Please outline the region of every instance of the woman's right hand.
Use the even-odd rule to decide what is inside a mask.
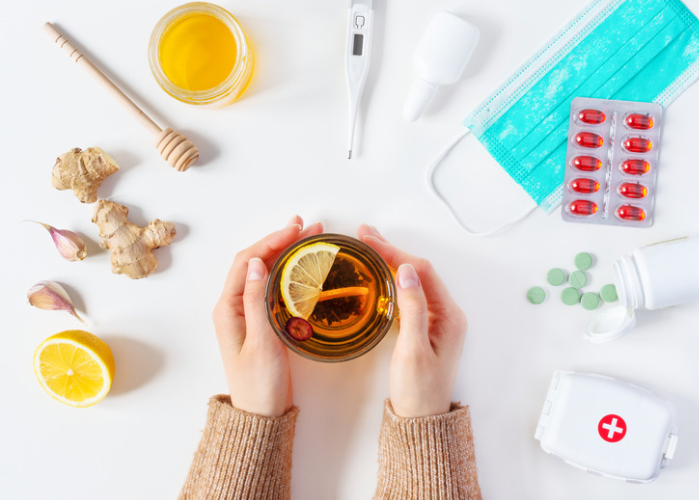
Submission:
[[[377,251],[392,269],[396,269],[397,304],[400,311],[400,331],[390,364],[390,401],[397,416],[408,418],[442,414],[450,411],[453,390],[467,327],[466,316],[454,300],[428,260],[412,256],[396,248],[370,226],[362,225],[358,230],[358,237]]]
[[[236,255],[225,282],[223,291],[212,315],[233,406],[241,410],[267,417],[280,417],[293,406],[292,388],[287,349],[273,331],[265,312],[265,287],[269,269],[285,249],[302,238],[323,232],[322,224],[316,223],[302,230],[303,220],[295,215],[285,228],[269,235]]]

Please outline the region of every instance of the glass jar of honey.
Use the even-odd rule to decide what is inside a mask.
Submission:
[[[193,105],[225,105],[237,99],[248,88],[253,72],[253,54],[244,30],[236,19],[226,10],[216,5],[203,2],[195,2],[182,5],[168,12],[157,24],[152,33],[148,49],[150,67],[156,80],[163,90],[176,99]]]

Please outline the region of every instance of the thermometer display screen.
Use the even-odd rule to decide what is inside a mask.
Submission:
[[[353,55],[357,56],[361,56],[362,55],[363,47],[363,43],[364,35],[360,34],[354,34],[353,43]]]

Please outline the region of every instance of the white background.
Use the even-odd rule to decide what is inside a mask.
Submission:
[[[690,499],[699,491],[699,331],[699,304],[638,314],[638,326],[628,337],[608,345],[590,345],[580,335],[593,313],[563,305],[544,277],[552,266],[572,270],[575,253],[586,250],[594,255],[590,291],[611,281],[611,261],[643,244],[699,232],[696,202],[699,184],[696,130],[699,86],[686,91],[666,112],[655,226],[645,230],[563,223],[558,210],[549,217],[539,210],[517,226],[495,237],[479,239],[464,235],[424,185],[426,165],[460,132],[463,117],[585,5],[583,0],[377,1],[374,54],[357,130],[356,160],[346,160],[347,105],[344,78],[346,0],[242,0],[221,2],[242,22],[254,46],[256,65],[253,83],[241,101],[222,109],[200,109],[177,102],[160,89],[149,72],[146,49],[153,25],[179,1],[23,1],[0,3],[2,180],[0,186],[0,304],[2,315],[0,369],[0,497],[4,499],[176,499],[203,428],[208,397],[227,390],[209,315],[235,253],[300,214],[307,222],[322,221],[328,231],[352,234],[362,221],[376,226],[396,245],[432,261],[471,320],[453,399],[471,405],[480,483],[487,499]],[[595,372],[632,381],[671,401],[677,408],[680,439],[675,461],[651,485],[631,485],[587,474],[546,456],[533,436],[551,375],[557,369]],[[378,435],[396,329],[372,353],[346,364],[324,365],[291,356],[295,402],[301,408],[294,445],[292,495],[295,500],[371,498],[376,483]],[[171,246],[157,251],[160,267],[153,276],[137,281],[111,274],[108,255],[97,247],[97,229],[90,221],[92,208],[51,187],[50,173],[56,157],[71,148],[95,145],[111,153],[122,169],[100,188],[100,196],[129,206],[133,222],[144,224],[155,218],[175,222],[179,233]],[[32,370],[35,346],[52,333],[81,326],[67,314],[42,311],[26,305],[26,290],[42,279],[63,283],[89,320],[89,330],[107,340],[115,355],[117,373],[110,396],[84,411],[61,405],[42,391]],[[411,55],[431,16],[445,8],[480,26],[482,38],[461,81],[441,90],[422,121],[404,123],[400,112],[413,75]],[[440,187],[475,228],[485,229],[524,209],[529,200],[472,137],[461,142],[436,175]],[[201,149],[201,161],[185,173],[176,173],[158,156],[147,133],[45,37],[40,27],[51,20],[160,123],[184,132]],[[27,218],[78,231],[89,240],[89,258],[77,264],[60,259],[46,232]],[[533,285],[546,286],[550,297],[540,306],[529,305],[524,294]],[[699,12],[699,0],[687,0],[688,7]]]

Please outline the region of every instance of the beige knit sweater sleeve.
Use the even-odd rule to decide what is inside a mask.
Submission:
[[[379,441],[379,465],[378,484],[374,500],[481,500],[481,494],[478,482],[469,409],[453,402],[449,413],[419,418],[401,418],[394,413],[391,403],[387,399],[384,409],[384,414]]]
[[[236,409],[231,405],[230,397],[219,395],[210,399],[206,425],[179,500],[282,500],[290,498],[291,465],[293,437],[298,410],[295,406],[280,418],[263,417]]]
[[[298,409],[294,407],[282,417],[273,418],[263,417],[235,409],[227,396],[214,396],[210,401],[206,425],[179,500],[285,500],[290,498],[291,461],[294,430]],[[468,408],[454,403],[449,414],[407,419],[396,416],[387,400],[380,435],[379,478],[374,500],[481,500],[477,476]]]

